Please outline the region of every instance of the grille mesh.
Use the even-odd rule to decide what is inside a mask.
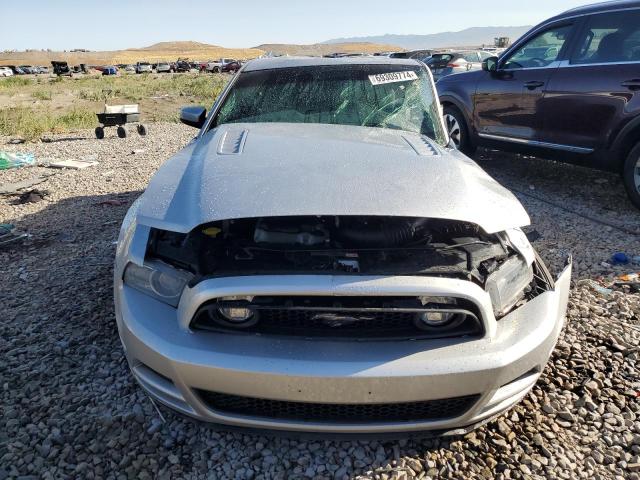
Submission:
[[[405,310],[423,306],[414,298],[385,298],[365,297],[361,298],[343,297],[338,300],[325,297],[256,297],[253,302],[246,305],[254,311],[253,320],[243,327],[228,324],[218,310],[218,304],[211,302],[203,305],[195,315],[191,327],[195,329],[203,329],[221,332],[304,337],[309,338],[393,340],[476,336],[482,333],[481,323],[468,304],[458,306],[462,319],[444,327],[428,327],[418,320],[418,312]]]
[[[269,419],[288,420],[303,420],[332,423],[377,423],[438,420],[457,417],[465,413],[478,399],[480,395],[471,395],[467,396],[415,402],[375,404],[336,404],[297,402],[273,400],[239,396],[209,391],[200,391],[200,396],[209,407],[221,413],[229,413]]]

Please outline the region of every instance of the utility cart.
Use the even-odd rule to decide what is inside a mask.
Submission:
[[[110,127],[117,126],[117,136],[124,139],[127,135],[127,131],[124,126],[128,123],[137,123],[136,128],[139,135],[143,136],[147,134],[147,128],[144,124],[140,123],[140,114],[137,104],[125,105],[117,105],[109,106],[105,104],[104,112],[97,114],[98,121],[101,125],[95,129],[96,138],[100,139],[104,138],[104,127]]]

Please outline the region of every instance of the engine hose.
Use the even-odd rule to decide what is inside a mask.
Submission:
[[[377,225],[364,225],[356,227],[344,227],[340,228],[339,233],[340,238],[352,245],[366,248],[379,247],[395,247],[404,245],[414,240],[417,229],[426,223],[426,219],[416,219],[414,220],[404,220],[393,226],[384,224],[381,227]]]

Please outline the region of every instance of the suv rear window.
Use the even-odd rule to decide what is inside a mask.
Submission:
[[[449,54],[433,54],[430,59],[428,63],[446,63],[450,62],[453,58],[453,55]]]
[[[632,61],[640,61],[640,10],[609,13],[594,15],[588,19],[576,52],[572,55],[571,64],[610,63]]]

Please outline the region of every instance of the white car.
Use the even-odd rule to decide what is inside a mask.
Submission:
[[[171,73],[172,69],[170,64],[165,62],[162,62],[157,64],[156,71],[158,73]]]
[[[146,73],[152,73],[153,69],[151,64],[146,62],[138,62],[136,65],[136,72],[137,74]]]
[[[208,72],[219,73],[223,72],[226,65],[237,61],[234,59],[227,58],[223,58],[215,61],[208,61],[206,69]]]
[[[13,71],[8,67],[6,67],[0,66],[0,77],[8,77],[13,76]]]

